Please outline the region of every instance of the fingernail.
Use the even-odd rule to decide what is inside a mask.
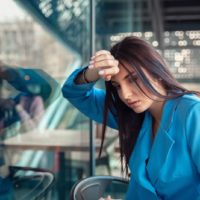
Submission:
[[[89,65],[88,68],[91,69],[95,67],[93,65]]]
[[[99,75],[103,75],[104,74],[104,70],[100,70],[98,73]]]
[[[111,80],[111,76],[109,75],[107,76],[106,77],[106,81],[110,81]]]
[[[91,60],[95,58],[95,56],[93,56],[92,55]]]
[[[88,63],[93,64],[95,62],[92,60]]]

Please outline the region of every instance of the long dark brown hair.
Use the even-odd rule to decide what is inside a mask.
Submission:
[[[194,93],[198,95],[200,94],[195,91],[190,91],[181,86],[172,75],[168,69],[166,64],[161,56],[150,44],[143,40],[134,36],[130,36],[125,38],[121,41],[113,46],[110,51],[114,58],[118,60],[121,65],[128,71],[124,63],[125,63],[132,67],[136,73],[139,79],[147,90],[154,95],[158,96],[164,100],[169,99],[176,98],[185,94]],[[118,95],[117,90],[112,85],[110,81],[105,82],[106,90],[106,94],[103,120],[102,141],[100,152],[102,148],[105,136],[107,118],[108,112],[112,112],[115,116],[117,120],[119,133],[119,141],[121,164],[121,168],[122,172],[128,173],[128,163],[142,125],[144,117],[144,113],[136,113],[122,102]],[[160,81],[160,82],[165,89],[168,95],[163,95],[158,92],[152,85],[149,80],[145,75],[141,67],[141,66],[153,77]],[[140,86],[136,83],[139,88]]]

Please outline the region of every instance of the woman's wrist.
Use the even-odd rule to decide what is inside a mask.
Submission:
[[[85,68],[82,73],[82,77],[84,82],[86,83],[90,83],[91,82],[87,79],[86,74],[87,68]]]
[[[92,69],[86,68],[82,70],[77,76],[75,80],[75,83],[78,84],[84,84],[94,82],[99,80],[99,78],[100,78],[96,69]]]

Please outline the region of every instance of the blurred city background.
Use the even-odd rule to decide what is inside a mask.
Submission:
[[[0,151],[0,170],[10,165],[38,167],[54,171],[58,180],[52,194],[52,199],[68,199],[71,187],[77,180],[90,175],[90,156],[89,152],[90,128],[90,121],[61,96],[60,89],[67,76],[76,68],[86,66],[90,60],[91,48],[91,35],[92,21],[96,23],[95,36],[95,50],[105,49],[109,50],[112,45],[126,36],[134,35],[143,38],[151,43],[164,57],[175,77],[189,89],[200,90],[200,1],[196,0],[113,0],[94,0],[96,17],[92,19],[90,15],[91,10],[90,6],[91,0],[0,0],[0,67],[9,71],[9,78],[5,78],[3,72],[0,78],[0,138],[1,142]],[[101,159],[96,156],[96,167],[95,174],[109,174],[121,176],[117,136],[114,130],[107,129],[107,138],[103,150],[103,155]],[[93,132],[96,137],[97,155],[101,134],[101,125],[93,123]],[[38,140],[44,141],[44,145],[34,142],[34,138],[27,136],[30,134],[38,135]],[[22,144],[20,137],[25,136],[28,143]],[[98,82],[97,87],[104,87],[102,82]],[[27,97],[22,94],[27,91],[31,94]],[[26,84],[26,89],[19,84]],[[28,101],[29,108],[24,108]],[[17,77],[13,82],[13,77]],[[75,139],[77,143],[73,143]]]

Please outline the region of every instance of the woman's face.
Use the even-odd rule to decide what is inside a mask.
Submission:
[[[137,113],[140,113],[145,111],[151,108],[152,107],[157,107],[153,105],[157,103],[158,97],[150,93],[144,86],[137,76],[136,73],[132,67],[128,66],[127,67],[130,72],[130,74],[123,66],[119,66],[120,70],[119,73],[112,77],[111,82],[112,84],[116,89],[121,100],[129,107]],[[144,69],[142,69],[146,76],[157,91],[162,93],[162,88],[160,84],[160,83],[148,74],[148,72]],[[136,85],[138,84],[140,88]],[[137,84],[136,83],[137,80]]]

